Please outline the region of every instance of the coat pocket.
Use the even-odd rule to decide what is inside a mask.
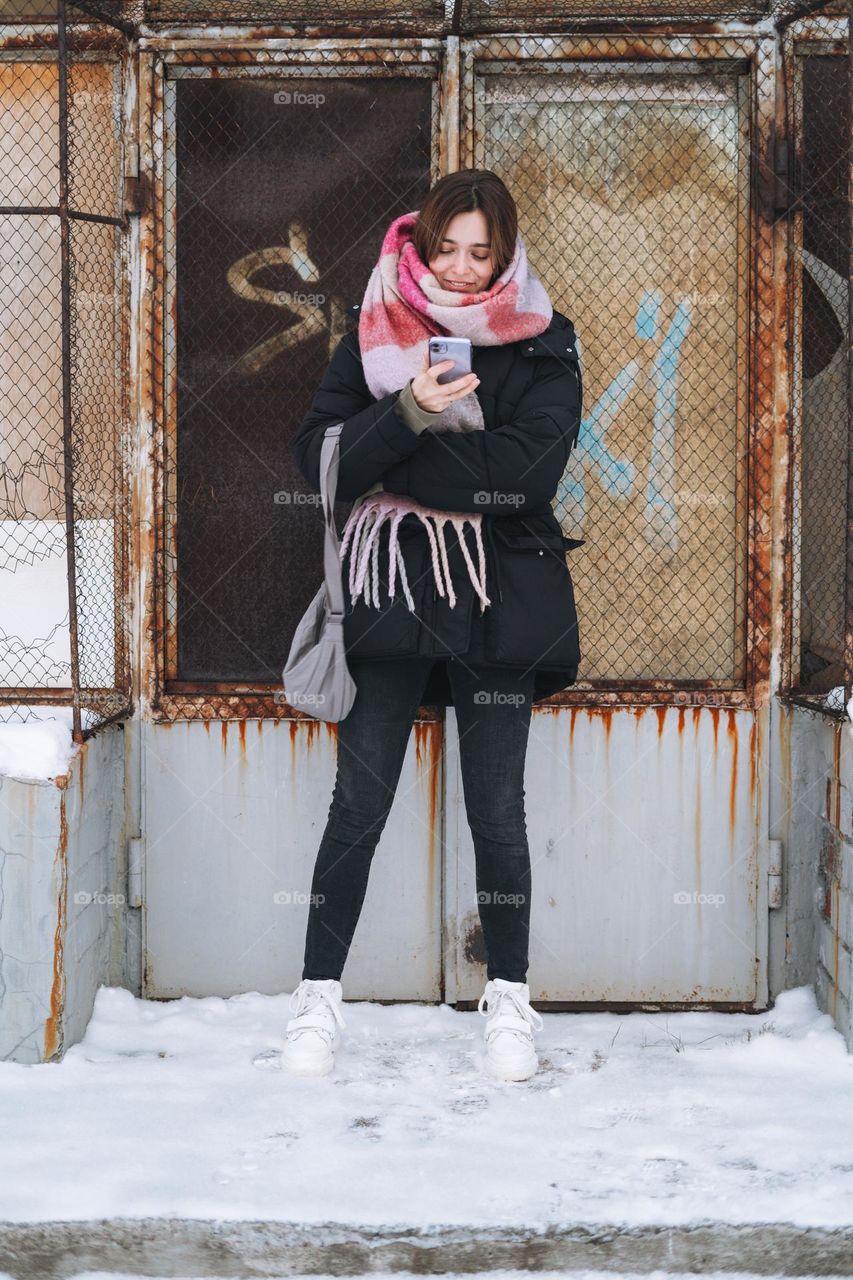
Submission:
[[[571,538],[557,531],[529,532],[518,532],[502,528],[500,524],[494,524],[493,528],[495,536],[506,546],[519,550],[551,551],[560,556],[564,555],[565,551],[578,548],[587,540]]]
[[[584,540],[570,539],[556,532],[533,533],[502,530],[497,524],[494,529],[498,544],[498,565],[502,598],[487,615],[485,645],[488,660],[500,663],[562,668],[576,666],[580,660],[579,632],[572,579],[564,557],[567,545],[581,545]]]

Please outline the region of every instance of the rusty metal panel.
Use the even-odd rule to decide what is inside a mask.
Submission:
[[[766,712],[669,707],[534,709],[525,774],[526,807],[532,874],[529,983],[532,999],[570,1005],[655,1005],[766,1008],[767,901],[766,876],[767,849],[761,819],[766,803],[766,770],[757,767],[759,735],[766,735]],[[477,909],[474,850],[460,798],[461,784],[455,715],[448,713],[445,1000],[476,1001],[485,981],[484,953]]]
[[[301,977],[306,921],[313,863],[331,800],[335,750],[335,726],[312,721],[283,723],[243,720],[238,723],[142,724],[144,762],[146,883],[144,997],[165,998],[260,991],[271,995],[293,989]],[[411,736],[393,806],[373,860],[369,892],[346,965],[347,998],[437,1001],[441,993],[442,729],[436,725],[420,725]]]

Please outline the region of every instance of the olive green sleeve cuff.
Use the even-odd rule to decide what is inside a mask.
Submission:
[[[417,404],[411,389],[411,379],[401,390],[395,402],[394,408],[398,415],[415,433],[419,433],[442,417],[441,411],[433,412],[425,410]]]

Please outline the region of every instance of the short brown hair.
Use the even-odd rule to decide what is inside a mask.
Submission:
[[[444,176],[435,183],[427,195],[413,229],[412,239],[418,255],[425,264],[437,256],[447,225],[458,214],[481,208],[489,228],[493,268],[490,286],[511,262],[516,247],[518,219],[515,201],[500,177],[492,171],[479,169],[466,169]]]

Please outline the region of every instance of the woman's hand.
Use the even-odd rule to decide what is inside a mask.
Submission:
[[[446,408],[449,404],[473,391],[479,383],[479,378],[473,373],[443,384],[437,382],[438,375],[453,366],[454,360],[448,359],[429,367],[428,345],[424,349],[421,373],[412,379],[411,388],[415,400],[419,407],[430,412],[439,412]]]

